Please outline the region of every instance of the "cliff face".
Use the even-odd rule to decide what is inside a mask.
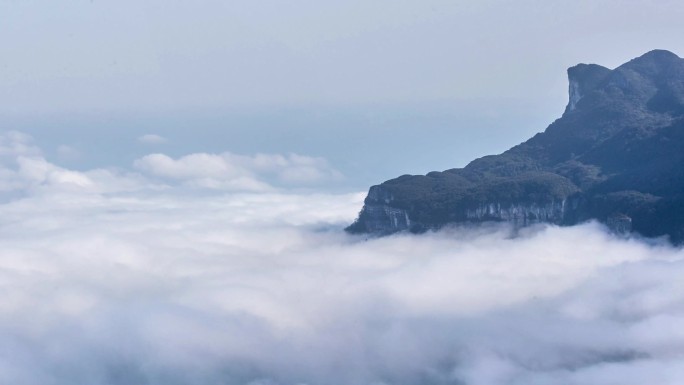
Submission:
[[[594,64],[579,64],[568,69],[569,91],[569,102],[566,108],[566,113],[575,110],[578,102],[582,99],[582,97],[590,93],[608,76],[611,71],[604,67]]]
[[[372,187],[357,221],[347,228],[349,232],[383,234],[406,230],[419,232],[453,223],[492,221],[506,221],[522,226],[540,222],[569,225],[592,219],[602,221],[620,232],[637,231],[647,236],[669,235],[677,243],[684,239],[684,114],[684,60],[667,51],[655,50],[612,70],[593,64],[580,64],[569,69],[569,101],[564,114],[543,132],[501,154],[476,159],[465,167],[421,175],[405,175]]]
[[[380,186],[373,186],[369,191],[368,195],[365,201],[364,211],[364,221],[365,231],[373,233],[386,234],[411,229],[411,222],[409,218],[407,210],[391,206],[393,198],[391,193]]]
[[[480,221],[491,220],[511,222],[517,225],[524,226],[536,223],[547,223],[562,224],[565,217],[566,209],[565,211],[566,200],[538,204],[536,203],[523,204],[519,203],[515,204],[502,204],[499,202],[494,202],[481,204],[474,208],[466,208],[466,218],[471,221]]]

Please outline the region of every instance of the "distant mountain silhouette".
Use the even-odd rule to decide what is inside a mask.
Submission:
[[[418,175],[405,175],[371,187],[359,217],[346,231],[354,233],[387,234],[404,230],[416,232],[439,228],[447,224],[489,221],[506,221],[521,225],[543,222],[570,226],[594,218],[621,232],[635,231],[647,236],[669,235],[674,242],[684,241],[684,60],[669,51],[653,50],[612,70],[593,64],[580,64],[568,69],[569,87],[569,102],[563,115],[543,132],[501,154],[476,159],[463,168]]]

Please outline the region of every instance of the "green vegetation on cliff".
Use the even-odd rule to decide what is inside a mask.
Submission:
[[[402,230],[421,231],[451,223],[478,220],[534,220],[569,225],[592,219],[609,223],[629,223],[631,229],[648,236],[668,235],[675,241],[684,240],[684,100],[684,60],[667,51],[652,51],[613,70],[596,65],[581,64],[568,69],[570,100],[563,116],[554,122],[543,132],[499,155],[486,156],[475,160],[462,169],[453,169],[421,175],[405,175],[373,187],[356,222],[347,229],[352,232],[389,233]],[[397,212],[405,213],[406,221],[396,221]]]

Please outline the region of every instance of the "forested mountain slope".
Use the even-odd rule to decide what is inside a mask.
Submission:
[[[539,222],[570,225],[595,218],[620,231],[636,231],[647,236],[669,235],[676,243],[684,240],[684,60],[669,51],[655,49],[612,70],[593,64],[580,64],[569,69],[569,102],[563,115],[541,133],[501,154],[476,159],[463,168],[418,175],[405,175],[371,187],[359,217],[347,230],[354,233],[387,234],[404,230],[419,232],[453,223],[491,221],[508,221],[523,225]]]

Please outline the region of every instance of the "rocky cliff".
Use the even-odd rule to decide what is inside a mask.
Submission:
[[[404,230],[419,232],[453,223],[492,221],[508,221],[522,226],[538,222],[571,225],[592,219],[601,221],[621,232],[637,231],[647,236],[669,235],[677,243],[684,239],[684,60],[669,51],[654,50],[611,70],[595,64],[580,64],[569,69],[569,101],[564,114],[541,133],[501,154],[476,159],[463,168],[418,175],[404,175],[371,188],[358,218],[347,230],[354,233],[387,234]]]

